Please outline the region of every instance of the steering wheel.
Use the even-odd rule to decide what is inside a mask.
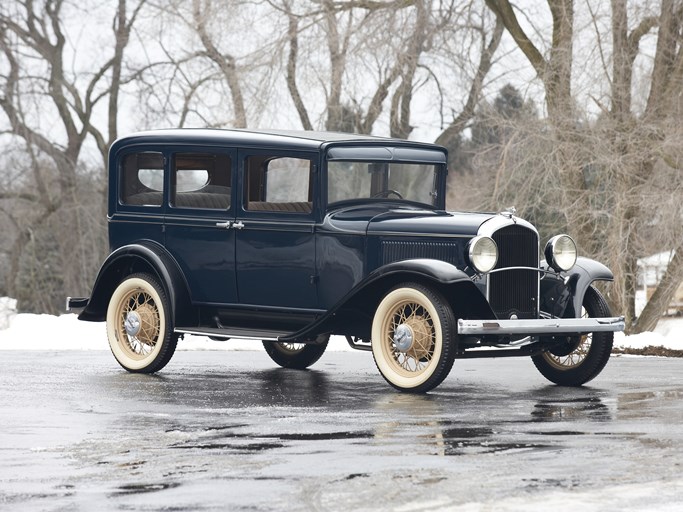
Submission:
[[[403,196],[397,191],[393,189],[389,189],[382,191],[371,196],[373,198],[386,198],[390,196],[390,195],[394,195],[398,197],[399,199],[403,199]]]

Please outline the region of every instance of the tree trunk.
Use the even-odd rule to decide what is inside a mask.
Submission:
[[[631,332],[638,333],[654,330],[660,318],[666,311],[680,285],[683,283],[683,243],[676,248],[675,253],[655,291],[642,312]]]

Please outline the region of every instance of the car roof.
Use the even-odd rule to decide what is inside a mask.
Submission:
[[[421,143],[392,138],[337,132],[267,129],[269,130],[186,128],[175,128],[147,131],[134,133],[119,139],[112,145],[111,150],[116,151],[122,146],[141,144],[171,143],[176,144],[227,144],[245,146],[263,146],[307,150],[318,150],[324,145],[336,143],[368,143],[394,145],[407,145],[435,148],[440,148],[432,144]]]

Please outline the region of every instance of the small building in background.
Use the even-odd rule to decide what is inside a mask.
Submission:
[[[673,250],[660,253],[644,258],[638,260],[638,273],[637,278],[638,288],[635,299],[635,305],[636,315],[640,315],[662,278],[675,253]],[[683,283],[681,283],[670,303],[665,314],[670,316],[683,315]]]
[[[7,297],[0,297],[0,330],[9,328],[10,322],[12,317],[16,315],[16,309],[17,303],[16,299],[14,299]]]

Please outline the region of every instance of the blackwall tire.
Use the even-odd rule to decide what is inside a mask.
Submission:
[[[377,368],[388,383],[401,391],[415,393],[424,393],[438,386],[448,375],[453,365],[456,348],[456,334],[454,317],[450,307],[441,294],[425,286],[415,283],[404,283],[389,291],[378,305],[372,324],[372,351]]]
[[[273,361],[283,368],[298,369],[302,370],[309,367],[319,360],[327,348],[329,336],[319,343],[313,344],[305,344],[263,341],[263,345],[267,353]]]
[[[580,386],[596,377],[603,369],[610,358],[613,342],[613,332],[598,332],[582,336],[575,349],[567,353],[560,351],[555,355],[550,351],[532,357],[533,362],[542,375],[555,384],[566,386]],[[610,309],[600,292],[591,286],[587,291],[583,300],[583,317],[591,318],[612,316]]]
[[[121,281],[111,296],[107,312],[106,323],[108,340],[112,353],[121,366],[130,372],[139,373],[153,373],[162,369],[170,360],[174,353],[177,344],[178,336],[173,333],[173,326],[168,299],[162,287],[154,277],[148,274],[134,274]]]

